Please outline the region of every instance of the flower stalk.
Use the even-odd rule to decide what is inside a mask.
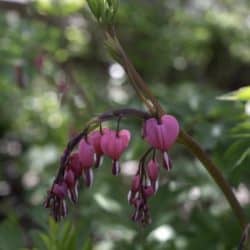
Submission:
[[[243,230],[247,224],[247,219],[243,209],[239,203],[231,188],[229,184],[223,176],[221,172],[217,166],[213,162],[199,144],[189,135],[182,129],[181,130],[178,139],[179,143],[187,147],[192,153],[195,156],[203,163],[203,165],[221,190],[225,196],[235,215],[242,229]],[[134,66],[126,54],[119,41],[116,34],[114,26],[113,26],[106,30],[105,34],[109,44],[116,45],[111,49],[115,50],[116,54],[115,58],[118,58],[118,62],[122,64],[127,73],[133,87],[138,96],[141,100],[147,107],[150,113],[155,116],[159,117],[166,113],[158,101],[152,93],[148,86],[136,70]]]

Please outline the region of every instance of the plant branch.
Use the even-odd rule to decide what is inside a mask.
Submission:
[[[179,139],[180,143],[186,146],[192,153],[194,155],[201,161],[206,169],[209,173],[210,175],[217,184],[221,190],[224,194],[228,201],[240,224],[241,228],[244,229],[247,223],[247,219],[243,210],[233,192],[229,184],[225,179],[219,169],[208,156],[206,153],[196,141],[189,135],[184,131],[182,129],[179,136]]]
[[[229,184],[223,176],[221,172],[217,166],[213,162],[199,144],[189,135],[183,130],[181,130],[179,136],[178,141],[185,146],[201,161],[208,172],[224,194],[230,205],[242,229],[244,229],[247,224],[247,219],[243,210],[233,192]],[[154,96],[149,88],[142,78],[138,73],[132,63],[129,59],[122,47],[116,35],[115,31],[112,26],[107,32],[109,34],[108,39],[112,38],[114,44],[118,54],[120,61],[128,74],[128,75],[131,80],[132,84],[141,100],[145,103],[152,115],[161,115],[165,113],[164,109],[161,106],[157,100]],[[153,108],[150,106],[153,105]]]

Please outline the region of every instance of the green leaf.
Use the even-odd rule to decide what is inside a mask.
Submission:
[[[250,86],[246,86],[248,87],[243,87],[237,90],[226,94],[221,96],[217,97],[218,100],[235,101],[246,101],[250,100]]]

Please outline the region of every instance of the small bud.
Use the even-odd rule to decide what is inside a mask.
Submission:
[[[80,141],[79,146],[79,159],[82,167],[85,168],[85,169],[90,168],[94,165],[95,159],[95,154],[93,146],[87,142],[88,141],[84,138]]]
[[[151,186],[146,186],[143,188],[143,192],[144,194],[147,198],[152,196],[155,192],[153,187]]]
[[[67,193],[67,188],[65,183],[64,182],[60,184],[55,183],[57,184],[54,184],[53,188],[52,189],[52,193],[53,193],[58,197],[61,199],[64,199]]]
[[[70,156],[68,166],[68,169],[71,169],[76,177],[77,177],[81,176],[82,171],[82,167],[80,162],[79,155],[78,153],[74,153]]]
[[[64,175],[64,179],[66,184],[67,184],[68,188],[72,188],[75,184],[75,178],[74,174],[72,170],[67,170]]]
[[[159,167],[157,162],[153,160],[150,160],[147,167],[148,177],[151,179],[149,180],[155,181],[157,180],[159,173]]]
[[[132,192],[137,192],[139,190],[140,184],[140,176],[139,175],[135,175],[132,180],[132,183],[131,188]]]

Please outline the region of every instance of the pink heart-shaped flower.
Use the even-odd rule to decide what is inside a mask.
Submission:
[[[101,141],[101,148],[104,154],[108,156],[114,160],[118,160],[123,152],[125,151],[128,146],[131,136],[129,131],[127,130],[122,130],[117,133],[117,131],[110,130],[102,136]]]
[[[85,138],[82,138],[79,144],[79,151],[78,149],[79,159],[82,167],[86,169],[92,167],[94,163],[95,154],[93,146],[87,142]]]
[[[94,147],[95,153],[100,156],[101,154],[102,156],[103,152],[101,146],[101,139],[103,135],[109,131],[109,129],[108,128],[104,128],[103,130],[102,128],[102,133],[99,131],[95,131],[91,132],[88,136],[88,140],[90,144]]]
[[[163,151],[168,150],[175,142],[178,137],[180,128],[179,129],[179,124],[175,117],[170,115],[163,115],[159,121],[155,118],[151,118],[147,120],[146,121],[144,125],[144,135],[147,142],[155,148],[156,148]]]

